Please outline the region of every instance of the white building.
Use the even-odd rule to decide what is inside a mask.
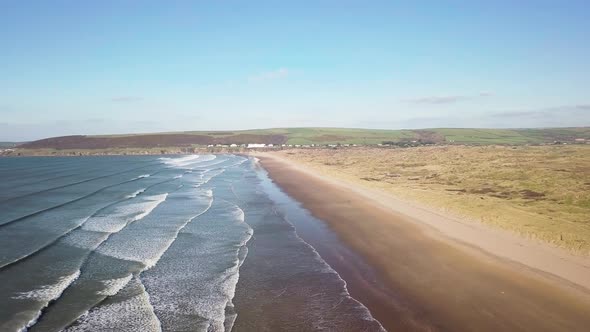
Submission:
[[[267,146],[265,144],[253,143],[249,143],[247,147],[248,148],[263,148]]]

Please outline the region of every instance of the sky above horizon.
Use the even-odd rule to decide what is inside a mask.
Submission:
[[[279,1],[6,1],[0,1],[0,141],[20,141],[74,134],[104,134],[196,130],[231,130],[278,127],[345,127],[391,129],[447,127],[485,127],[489,128],[590,126],[590,1],[294,1],[290,3]]]

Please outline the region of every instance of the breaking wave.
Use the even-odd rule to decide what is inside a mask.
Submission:
[[[216,159],[216,155],[191,155],[189,156],[174,158],[163,157],[158,159],[165,164],[172,167],[184,168],[188,166]]]

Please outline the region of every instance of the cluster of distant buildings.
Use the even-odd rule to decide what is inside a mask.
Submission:
[[[329,144],[325,145],[309,144],[275,144],[253,143],[249,143],[247,144],[210,144],[206,147],[211,148],[241,148],[254,149],[267,148],[271,149],[282,148],[304,148],[325,147],[329,147],[333,148],[342,146],[343,147],[348,147],[357,146],[357,144]]]
[[[247,144],[210,144],[206,147],[211,148],[272,148],[279,147],[279,145],[269,144],[253,143],[249,143]]]
[[[249,143],[247,144],[211,144],[206,147],[211,148],[233,148],[256,149],[269,149],[292,148],[330,148],[353,147],[363,146],[364,145],[352,144],[278,144]],[[375,145],[379,147],[407,147],[429,145],[434,145],[437,143],[418,140],[409,140],[407,141],[385,141]],[[569,142],[571,144],[590,144],[590,140],[582,138],[577,138]],[[551,143],[542,143],[538,145],[557,144],[568,144],[568,142],[559,141],[555,141]],[[448,141],[452,144],[456,142],[453,141]]]
[[[209,144],[207,148],[234,149],[273,149],[296,148],[331,148],[354,147],[361,146],[363,145],[351,144],[344,144],[340,143],[336,144],[275,144],[253,143],[249,143],[245,144]],[[375,145],[379,147],[406,147],[430,145],[435,145],[438,143],[434,142],[421,140],[405,140],[401,141],[385,141]],[[558,144],[590,144],[590,139],[576,138],[569,141],[555,141],[552,143],[542,143],[537,145]],[[450,141],[445,143],[455,144],[455,141]]]
[[[564,141],[556,140],[549,144],[558,145],[577,144],[590,144],[590,139],[580,138],[576,138],[572,141]]]

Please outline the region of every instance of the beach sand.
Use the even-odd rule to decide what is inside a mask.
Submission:
[[[325,258],[347,283],[351,295],[367,306],[375,317],[390,331],[420,330],[453,331],[587,331],[590,324],[590,261],[585,257],[577,257],[550,247],[476,224],[466,224],[379,192],[315,174],[311,170],[295,164],[271,153],[257,155],[273,180],[288,194],[299,201],[316,217],[325,221],[338,236],[374,268],[376,276],[369,272],[355,269],[355,263],[347,264],[346,257],[335,259]]]

